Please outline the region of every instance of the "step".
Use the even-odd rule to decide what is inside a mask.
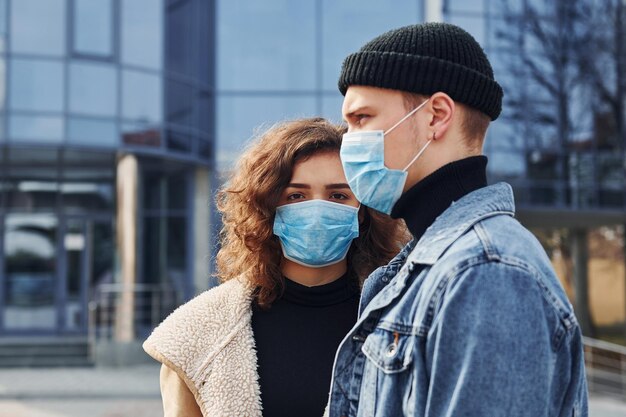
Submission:
[[[64,366],[91,366],[93,363],[90,357],[90,348],[87,338],[81,337],[67,336],[69,337],[18,337],[0,338],[0,367],[45,367],[49,366],[53,367]]]

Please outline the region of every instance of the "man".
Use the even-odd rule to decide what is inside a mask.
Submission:
[[[465,31],[451,24],[422,24],[397,29],[377,37],[344,61],[338,87],[345,96],[342,112],[349,128],[340,151],[348,182],[359,200],[364,204],[403,219],[415,238],[390,264],[374,272],[364,283],[359,320],[340,346],[334,367],[329,408],[329,416],[531,416],[584,416],[588,414],[582,338],[574,313],[543,249],[533,235],[515,220],[512,188],[507,184],[486,185],[486,157],[481,155],[487,126],[501,114],[502,90],[480,45]]]

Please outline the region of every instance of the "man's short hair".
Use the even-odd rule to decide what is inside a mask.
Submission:
[[[478,146],[482,146],[490,121],[490,117],[479,110],[470,107],[459,102],[455,102],[456,106],[464,109],[461,113],[462,117],[462,127],[467,144],[471,148]],[[429,97],[424,95],[406,92],[403,91],[402,94],[406,110],[410,111],[420,105],[425,100]]]

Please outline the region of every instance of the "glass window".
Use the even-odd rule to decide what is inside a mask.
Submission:
[[[190,0],[179,0],[175,4],[167,8],[167,46],[168,50],[167,59],[167,70],[191,76],[195,76],[194,65],[198,59],[198,55],[212,55],[208,53],[204,54],[198,54],[194,48],[198,41],[196,31],[198,25],[193,24],[198,21],[194,8],[194,2]],[[201,46],[205,44],[206,40],[202,40]],[[205,22],[203,26],[208,26]]]
[[[6,216],[4,234],[5,281],[3,279],[5,297],[4,304],[4,328],[14,330],[46,329],[50,330],[56,328],[57,323],[56,304],[56,238],[58,226],[56,217],[45,215],[32,215],[15,214]]]
[[[121,127],[122,131],[121,137],[123,144],[133,146],[140,146],[161,147],[161,133],[160,129],[146,124],[138,123],[123,123]]]
[[[0,111],[4,111],[6,103],[6,62],[4,59],[0,59]],[[1,130],[0,135],[2,135],[5,133]]]
[[[233,97],[225,96],[218,98],[217,109],[217,161],[221,168],[229,168],[239,155],[243,146],[250,138],[268,128],[274,123],[283,120],[316,115],[316,100],[314,96],[296,97]]]
[[[168,129],[166,133],[167,137],[167,148],[174,151],[183,152],[191,152],[192,148],[192,136],[187,133],[171,129]]]
[[[75,53],[109,57],[113,55],[113,7],[112,0],[74,0],[73,39],[73,49]]]
[[[452,13],[461,12],[483,13],[485,9],[485,2],[490,0],[447,0],[447,11]],[[494,0],[498,2],[502,2],[502,0]]]
[[[174,210],[184,210],[187,206],[187,176],[185,172],[171,173],[168,174],[149,172],[145,174],[143,185],[143,200],[144,210],[151,211]]]
[[[122,63],[157,69],[161,69],[163,53],[163,0],[122,0],[121,19],[121,41]]]
[[[4,53],[6,50],[6,46],[7,24],[7,0],[0,0],[0,53]]]
[[[171,80],[167,81],[167,101],[166,99],[167,119],[168,123],[186,126],[194,126],[194,109],[192,105],[193,87],[187,84]]]
[[[219,2],[217,9],[217,72],[218,88],[222,90],[310,90],[316,88],[316,35],[315,31],[316,15],[316,2],[297,2],[286,0],[266,0],[262,2],[255,0],[230,0]]]
[[[333,122],[338,124],[342,123],[343,118],[342,113],[343,96],[337,91],[335,95],[329,96],[324,96],[322,99],[322,117],[323,117]]]
[[[24,148],[16,147],[11,147],[8,151],[8,160],[10,164],[19,165],[57,165],[59,156],[57,151],[53,149],[34,149],[23,147]]]
[[[90,275],[90,290],[95,292],[97,286],[101,284],[114,282],[113,274],[115,245],[114,234],[114,226],[113,222],[95,222],[88,230],[88,234],[91,234],[92,250],[91,256]]]
[[[214,151],[213,150],[213,145],[212,141],[202,139],[198,139],[198,155],[202,158],[206,160],[211,160]]]
[[[27,141],[40,141],[54,143],[58,143],[62,142],[64,134],[64,120],[60,117],[38,116],[12,115],[9,119],[9,136],[12,140]]]
[[[12,52],[60,56],[65,55],[65,41],[66,0],[20,0],[11,2],[11,34],[10,39]]]
[[[155,75],[136,71],[124,70],[122,73],[122,84],[123,88],[122,97],[122,114],[125,119],[137,120],[147,123],[160,123],[162,119],[162,85],[161,78]]]
[[[67,212],[78,213],[111,210],[113,209],[114,188],[112,182],[97,182],[84,181],[80,182],[65,182],[61,185],[60,189],[62,196],[62,209]]]
[[[214,103],[213,96],[210,92],[206,91],[197,90],[195,96],[194,95],[195,101],[194,110],[197,114],[196,118],[197,128],[201,130],[202,132],[212,134],[214,131]]]
[[[70,66],[70,91],[69,112],[77,114],[105,116],[116,116],[117,94],[117,73],[114,66],[92,63],[72,63]]]
[[[521,176],[525,175],[526,169],[526,163],[524,154],[520,152],[510,152],[494,150],[487,155],[489,158],[489,170],[493,175],[500,176]]]
[[[64,82],[63,65],[59,62],[38,60],[22,59],[11,59],[10,94],[9,98],[10,106],[13,110],[48,111],[59,112],[63,110],[64,96]]]
[[[6,203],[9,210],[13,209],[20,212],[45,211],[53,211],[57,209],[58,183],[54,181],[21,179],[9,182],[8,186]],[[51,170],[40,169],[30,175],[42,176],[47,173],[52,174],[56,173]],[[27,168],[17,170],[16,174],[21,174],[26,172]]]
[[[482,16],[458,14],[451,14],[449,20],[449,22],[461,27],[471,34],[482,47],[485,41],[485,20]]]
[[[186,252],[187,222],[184,217],[150,217],[145,218],[144,225],[143,274],[145,282],[158,283],[172,286],[179,294],[183,294],[186,281]]]
[[[96,146],[116,146],[118,142],[117,124],[112,120],[106,120],[86,118],[71,117],[68,122],[68,143],[77,143]]]
[[[342,1],[328,0],[322,0],[322,47],[323,55],[322,64],[323,68],[322,79],[323,89],[336,91],[342,63],[349,54],[357,51],[367,42],[390,29],[422,21],[422,0],[398,0],[388,1],[383,4],[377,0],[346,0]]]

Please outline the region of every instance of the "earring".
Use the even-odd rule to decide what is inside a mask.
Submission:
[[[433,134],[432,141],[436,141],[436,132],[433,132]]]

